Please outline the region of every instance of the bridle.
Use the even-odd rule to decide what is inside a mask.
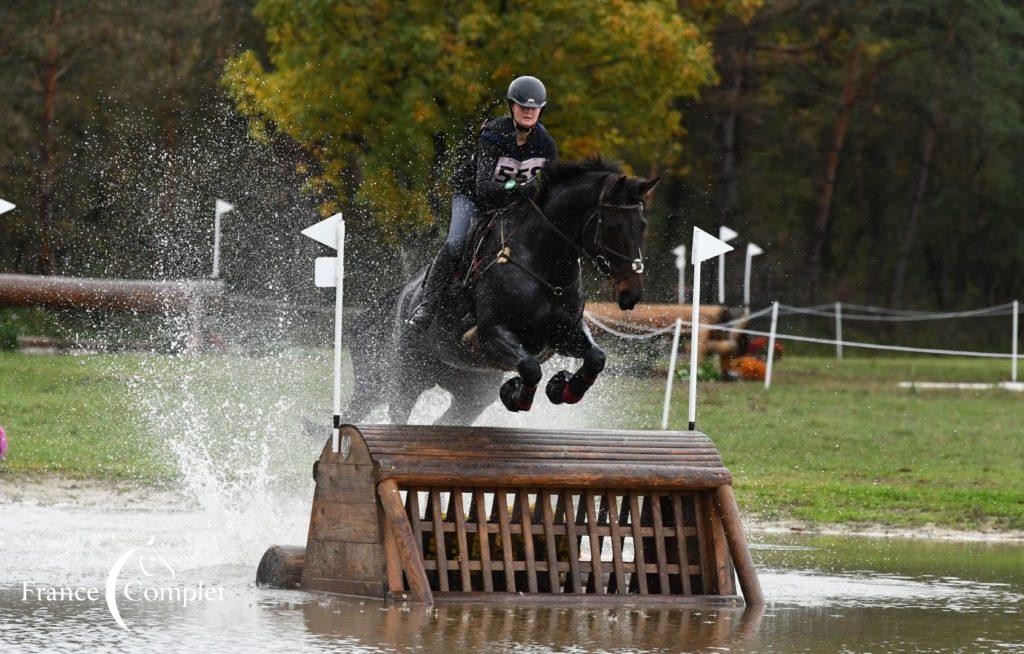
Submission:
[[[643,275],[645,269],[640,245],[646,220],[643,216],[643,203],[624,205],[606,202],[605,197],[617,179],[614,175],[609,175],[609,179],[604,184],[597,204],[587,215],[577,239],[573,240],[549,219],[533,198],[528,199],[530,206],[562,239],[579,253],[586,256],[605,277],[614,285],[619,283],[632,274]],[[604,243],[604,218],[606,213],[630,214],[639,213],[640,221],[628,220],[631,230],[635,224],[641,233],[629,235],[637,245],[637,256],[633,258],[610,247]],[[630,264],[630,271],[618,278],[613,279],[610,256]],[[593,226],[593,238],[588,249],[585,239],[592,224]]]
[[[596,206],[588,214],[576,239],[572,238],[551,221],[532,197],[527,200],[530,208],[543,220],[546,226],[552,230],[576,252],[579,258],[587,257],[595,266],[614,286],[633,274],[642,275],[644,271],[643,257],[640,248],[641,239],[646,221],[643,217],[643,203],[621,205],[605,202],[605,198],[618,177],[610,176],[605,183]],[[633,258],[609,247],[604,242],[604,217],[606,213],[639,213],[640,221],[629,221],[631,225],[638,222],[640,234],[629,234],[637,239],[637,257]],[[496,265],[511,263],[532,277],[557,297],[563,295],[567,287],[552,284],[515,257],[506,243],[511,234],[506,235],[504,229],[505,219],[494,217],[500,224],[499,249],[494,258],[479,271],[472,265],[462,283],[463,288],[469,285],[474,274],[479,278]],[[610,256],[630,264],[630,271],[617,279],[613,279]],[[587,232],[593,225],[593,238],[589,245],[585,243]],[[571,286],[575,286],[582,282],[578,273]],[[484,243],[481,238],[478,248]]]

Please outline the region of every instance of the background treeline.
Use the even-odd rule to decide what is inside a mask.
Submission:
[[[389,285],[428,256],[447,212],[447,176],[474,129],[514,75],[533,72],[547,82],[551,101],[543,119],[569,158],[601,153],[624,160],[636,174],[664,174],[652,214],[651,297],[666,300],[675,296],[671,246],[688,241],[689,227],[729,225],[768,250],[758,261],[754,303],[840,300],[918,308],[958,308],[1005,302],[1020,294],[1024,275],[1023,189],[1019,179],[1024,163],[1024,10],[1018,1],[893,0],[885,2],[749,1],[465,3],[436,0],[346,2],[201,0],[185,3],[5,1],[0,10],[0,196],[20,206],[0,219],[0,270],[50,274],[182,277],[209,275],[213,198],[220,197],[238,205],[236,216],[225,218],[223,273],[232,289],[313,302],[309,282],[314,245],[295,236],[315,215],[341,209],[351,221],[354,294]],[[730,274],[731,297],[739,301],[740,256]]]

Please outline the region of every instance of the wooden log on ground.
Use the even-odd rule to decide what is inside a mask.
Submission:
[[[306,556],[306,548],[297,546],[272,546],[264,554],[257,569],[256,582],[258,586],[262,586],[285,589],[296,589],[300,587],[301,578]]]

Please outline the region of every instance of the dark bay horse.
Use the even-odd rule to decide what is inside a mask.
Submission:
[[[405,424],[420,394],[436,385],[452,393],[452,403],[438,424],[471,424],[489,404],[506,370],[519,373],[500,386],[499,397],[509,411],[529,411],[542,376],[541,363],[555,353],[584,360],[575,374],[562,370],[547,383],[546,394],[554,404],[579,402],[605,366],[605,352],[596,345],[582,316],[585,300],[581,276],[581,259],[590,259],[611,282],[619,307],[631,310],[642,298],[643,276],[644,201],[658,181],[627,177],[616,165],[600,160],[553,163],[544,169],[536,196],[500,211],[488,225],[481,239],[472,241],[474,266],[462,284],[440,308],[429,330],[419,335],[405,325],[405,319],[420,302],[425,269],[383,296],[356,320],[348,338],[353,359],[355,390],[342,420],[358,423],[376,406],[386,402],[392,423]]]

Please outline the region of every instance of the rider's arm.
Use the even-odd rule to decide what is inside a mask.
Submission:
[[[494,207],[504,203],[507,197],[507,193],[504,189],[503,182],[495,180],[495,173],[502,150],[500,143],[500,136],[485,129],[481,134],[478,142],[476,154],[476,174],[475,181],[476,201],[482,206]]]

